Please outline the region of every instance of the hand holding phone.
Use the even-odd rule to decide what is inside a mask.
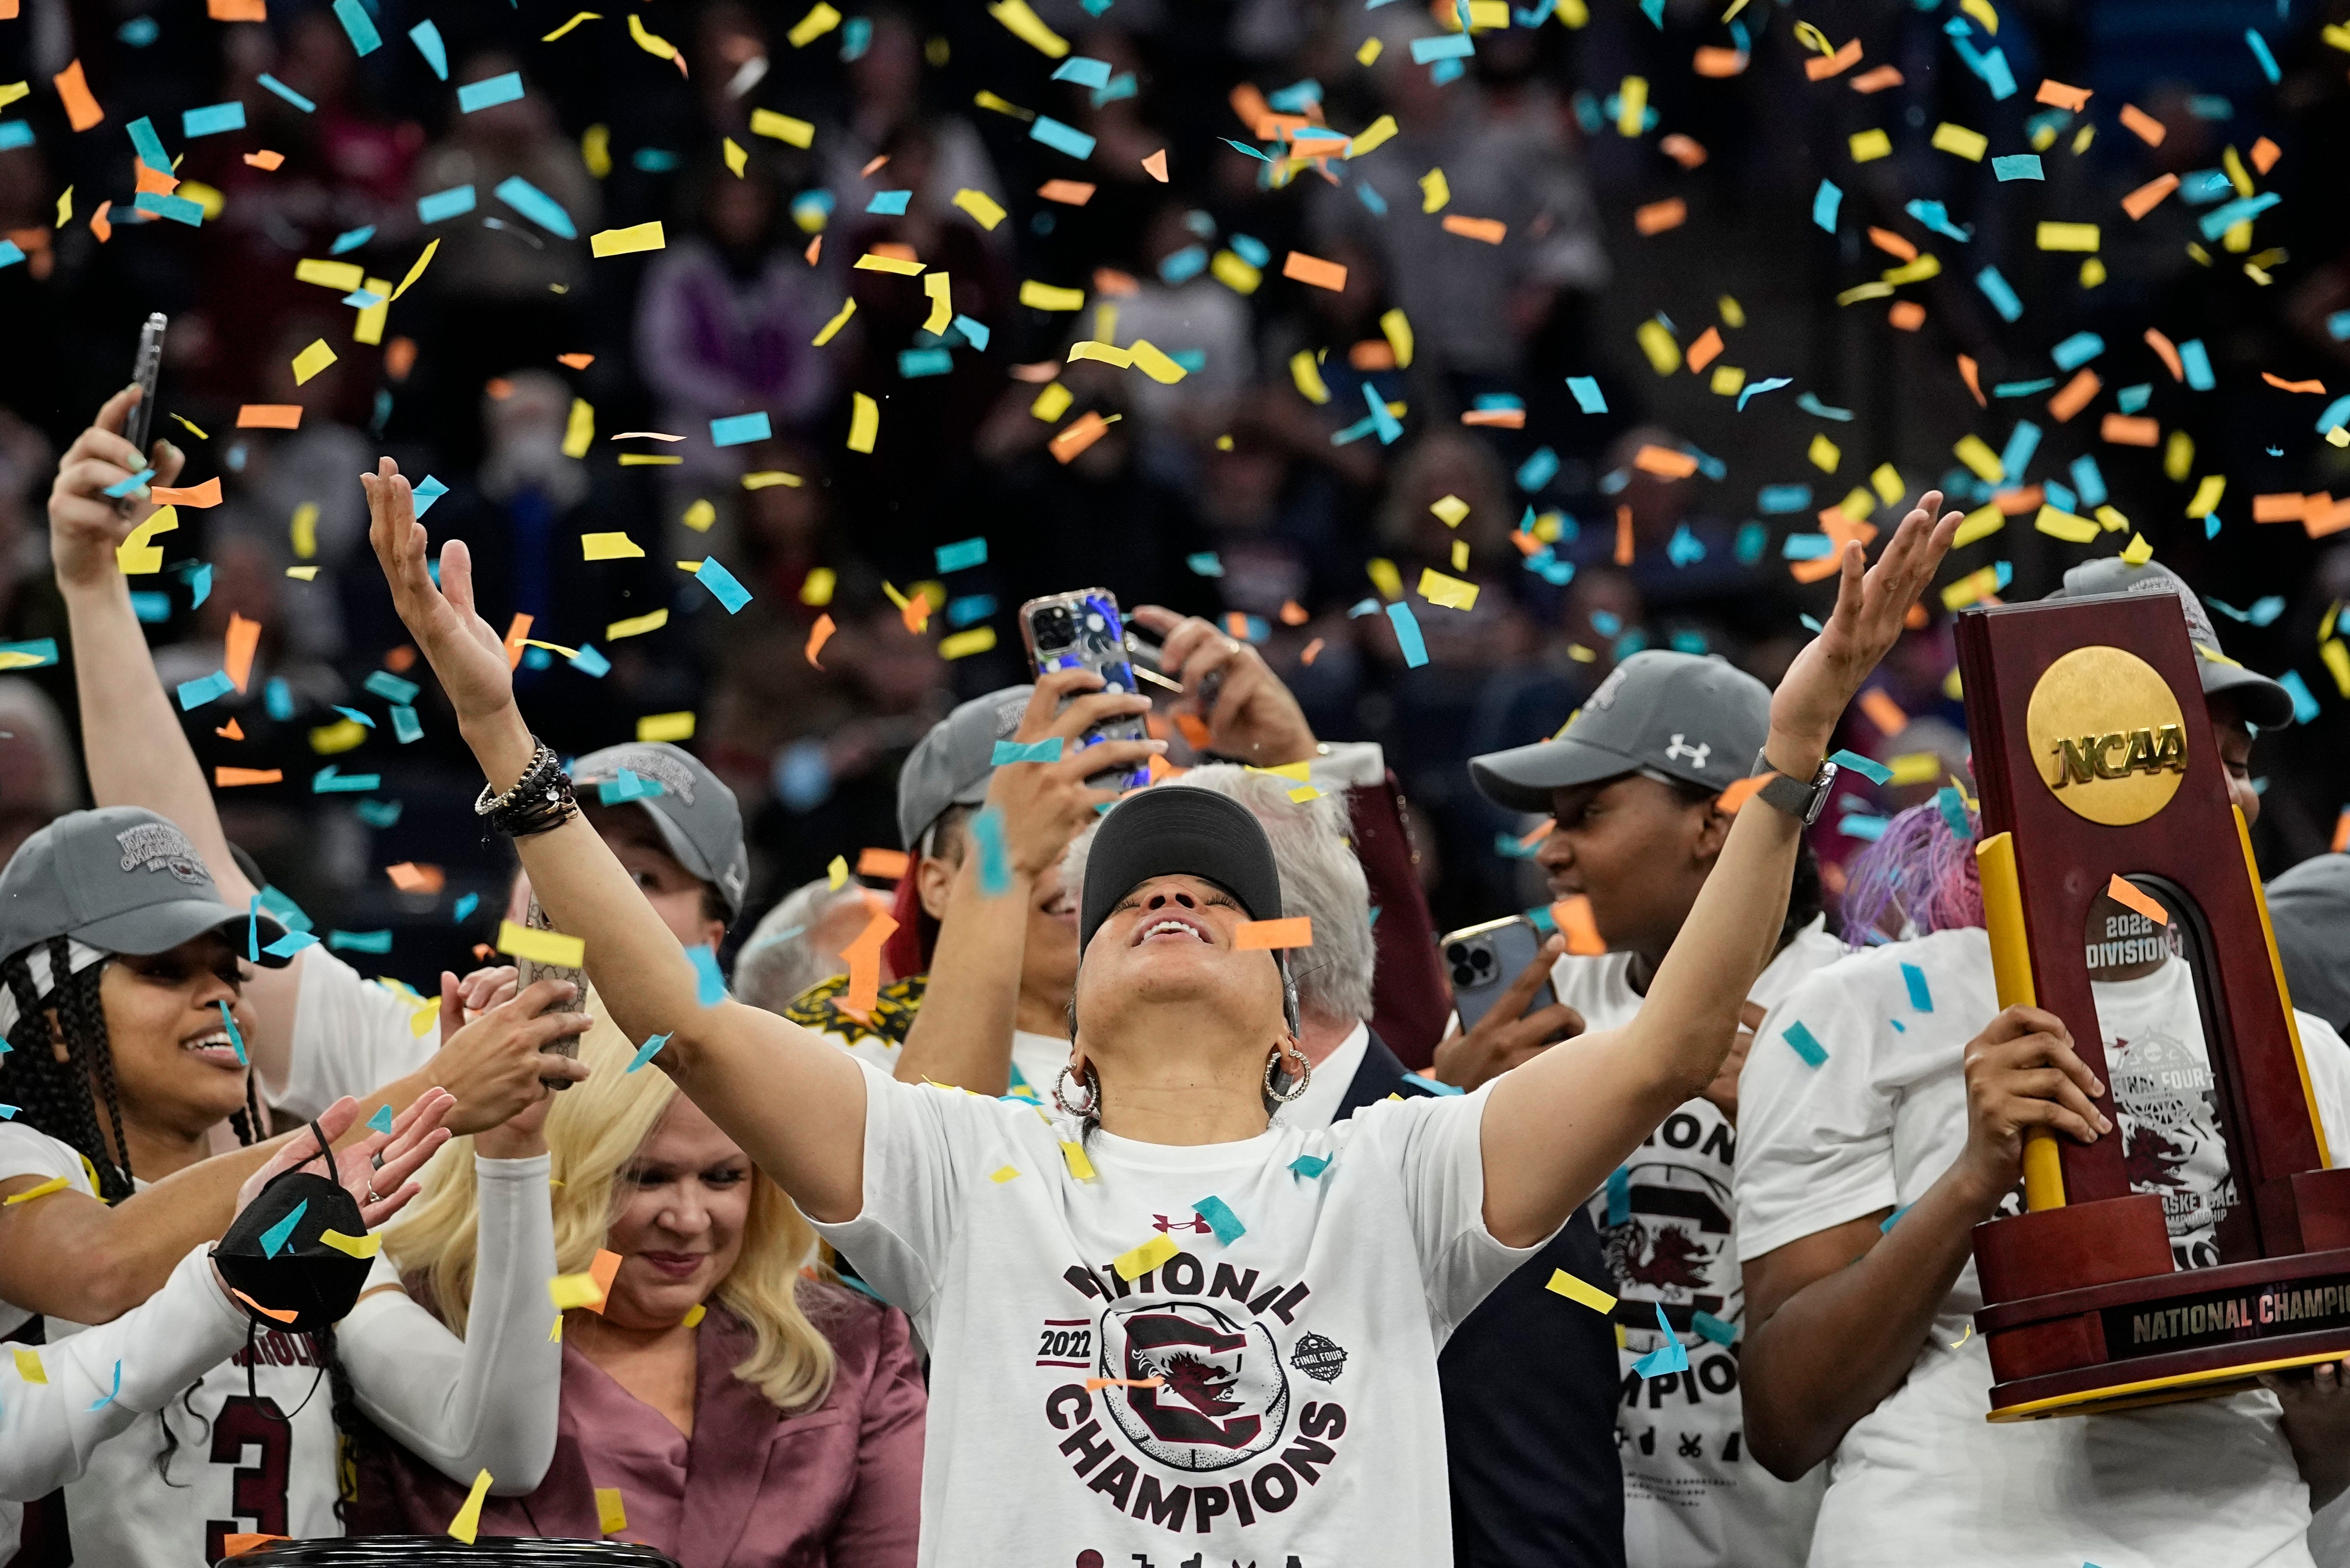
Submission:
[[[1126,628],[1114,595],[1097,587],[1031,599],[1020,607],[1019,622],[1031,665],[1040,675],[1066,669],[1087,668],[1102,677],[1105,691],[1135,692],[1137,678],[1128,659]],[[1108,741],[1141,741],[1148,738],[1147,726],[1139,714],[1112,719],[1089,727],[1077,740],[1080,750]],[[1124,772],[1111,770],[1087,781],[1092,788],[1138,789],[1149,781],[1149,768],[1145,766]]]
[[[1439,940],[1440,954],[1451,979],[1461,1030],[1439,1044],[1430,1075],[1468,1091],[1529,1060],[1555,1042],[1582,1033],[1586,1023],[1575,1010],[1555,1002],[1548,978],[1564,949],[1564,939],[1554,935],[1545,939],[1521,915],[1449,933]]]
[[[577,1011],[584,1012],[588,984],[583,969],[549,964],[516,954],[515,984],[518,992],[541,979],[566,981],[573,985]],[[524,925],[532,930],[551,931],[556,928],[534,895],[528,907]],[[577,1060],[580,1043],[577,1034],[566,1036],[543,1047],[545,1051]],[[569,1088],[568,1079],[541,1078],[541,1082],[557,1092]]]

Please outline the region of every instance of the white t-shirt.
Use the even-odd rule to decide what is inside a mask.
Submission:
[[[1305,1091],[1278,1114],[1282,1124],[1309,1130],[1330,1126],[1367,1052],[1369,1033],[1367,1024],[1359,1022],[1324,1061],[1313,1067]]]
[[[1031,1568],[1038,1563],[1236,1562],[1315,1568],[1430,1568],[1452,1552],[1437,1355],[1457,1323],[1537,1249],[1505,1248],[1483,1228],[1480,1130],[1485,1095],[1381,1102],[1327,1129],[1277,1126],[1243,1142],[1189,1147],[1141,1144],[1097,1131],[1082,1141],[1094,1178],[1074,1177],[1063,1151],[1083,1130],[1021,1104],[895,1081],[868,1063],[863,1210],[854,1221],[816,1226],[888,1300],[908,1311],[933,1355],[920,1563],[969,1568]],[[1113,1262],[1149,1242],[1167,1253],[1129,1281]],[[1160,1387],[1087,1387],[1088,1378],[1167,1378]],[[1332,1161],[1316,1178],[1291,1168],[1305,1156]],[[1226,1244],[1214,1229],[1227,1215],[1246,1229]]]
[[[2282,1434],[2274,1397],[2260,1391],[2116,1413],[1997,1425],[1986,1421],[1991,1375],[1981,1338],[1968,1332],[1981,1293],[1970,1261],[1944,1301],[1906,1382],[1846,1433],[1835,1454],[1811,1552],[1812,1568],[1879,1568],[1895,1539],[1910,1568],[2009,1568],[2019,1563],[2152,1568],[2307,1565],[2308,1494]],[[1750,1261],[1805,1236],[1918,1199],[1960,1155],[1968,1136],[1962,1050],[1998,1012],[1987,933],[1970,927],[1868,950],[1843,960],[1792,990],[1767,1019],[1744,1071],[1736,1184],[1740,1258]],[[2141,981],[2093,984],[2122,1127],[2151,1134],[2147,1159],[2132,1158],[2133,1185],[2167,1197],[2176,1251],[2193,1256],[2206,1240],[2211,1211],[2232,1201],[2204,1149],[2210,1065],[2183,962]],[[2337,1163],[2350,1151],[2350,1050],[2324,1022],[2303,1012],[2297,1019],[2321,1118]],[[1810,1067],[1783,1036],[1800,1021],[1827,1054]],[[1931,1012],[1915,1006],[1905,964],[1919,971]]]
[[[306,949],[296,961],[301,965],[286,1082],[279,1088],[262,1084],[265,1102],[278,1113],[308,1120],[344,1096],[364,1098],[389,1083],[421,1069],[440,1048],[437,1016],[421,1037],[412,1031],[412,1008],[381,986],[369,982],[348,963],[320,945]]]
[[[1606,1251],[1615,1293],[1624,1397],[1618,1411],[1617,1443],[1625,1477],[1627,1568],[1799,1568],[1826,1477],[1822,1468],[1792,1483],[1779,1481],[1744,1451],[1739,1348],[1701,1332],[1694,1314],[1708,1314],[1716,1335],[1742,1330],[1744,1295],[1733,1234],[1732,1172],[1737,1130],[1712,1102],[1698,1096],[1669,1116],[1588,1206]],[[1631,953],[1561,957],[1551,975],[1557,999],[1581,1013],[1592,1032],[1628,1024],[1644,1000],[1629,982]],[[1749,999],[1767,1010],[1804,978],[1845,955],[1821,918],[1802,928],[1757,978]],[[1690,1357],[1690,1372],[1641,1379],[1633,1364],[1665,1343],[1656,1318],[1660,1303]]]

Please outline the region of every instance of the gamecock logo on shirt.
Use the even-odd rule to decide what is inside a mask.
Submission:
[[[1158,1385],[1105,1389],[1104,1404],[1118,1429],[1146,1455],[1173,1469],[1197,1472],[1235,1466],[1270,1449],[1280,1440],[1288,1417],[1289,1388],[1274,1342],[1263,1325],[1239,1322],[1200,1302],[1113,1306],[1101,1314],[1097,1352],[1100,1376],[1140,1382],[1159,1378]]]

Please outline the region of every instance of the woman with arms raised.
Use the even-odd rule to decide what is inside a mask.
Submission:
[[[1873,571],[1848,547],[1835,614],[1775,694],[1764,766],[1780,775],[1742,809],[1714,871],[1635,1021],[1464,1096],[1383,1103],[1331,1129],[1290,1129],[1271,1114],[1304,1086],[1283,958],[1247,944],[1248,926],[1281,917],[1277,877],[1262,831],[1244,809],[1204,792],[1148,791],[1111,811],[1097,839],[1083,893],[1071,1061],[1055,1092],[1063,1115],[889,1079],[778,1017],[728,1002],[699,1006],[694,972],[571,804],[559,771],[516,711],[500,637],[474,613],[468,553],[452,542],[435,586],[407,483],[388,459],[368,479],[374,542],[402,617],[439,675],[490,783],[484,815],[514,833],[534,887],[559,928],[582,939],[597,989],[630,1040],[664,1036],[652,1058],[916,1324],[935,1356],[923,1493],[921,1562],[1096,1567],[1169,1552],[1282,1563],[1421,1566],[1447,1560],[1451,1542],[1435,1357],[1451,1328],[1546,1237],[1667,1112],[1708,1084],[1731,1044],[1742,1000],[1779,932],[1800,824],[1774,801],[1804,809],[1832,726],[1942,556],[1959,517],[1911,513]]]

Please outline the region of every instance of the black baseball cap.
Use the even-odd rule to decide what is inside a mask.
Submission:
[[[1748,775],[1768,737],[1771,692],[1762,682],[1719,658],[1654,649],[1632,654],[1609,673],[1557,738],[1471,758],[1470,771],[1479,791],[1505,808],[1530,813],[1549,813],[1552,792],[1647,770],[1718,791]]]
[[[1237,801],[1204,789],[1153,788],[1129,795],[1110,808],[1097,828],[1087,860],[1080,902],[1080,956],[1121,898],[1144,881],[1161,875],[1188,875],[1209,880],[1233,896],[1252,921],[1280,919],[1283,909],[1278,871],[1270,841],[1255,815]]]

